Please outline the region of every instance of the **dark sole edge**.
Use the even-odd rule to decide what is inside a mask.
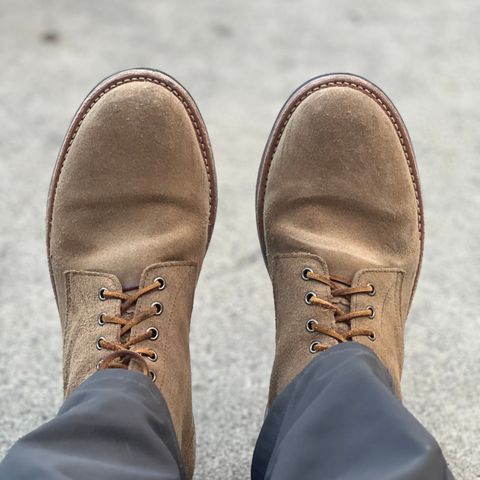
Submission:
[[[334,73],[315,77],[305,82],[292,93],[283,106],[276,119],[266,144],[259,169],[256,188],[256,217],[258,236],[264,260],[268,270],[268,261],[266,251],[264,225],[264,199],[268,181],[268,176],[275,152],[289,119],[298,106],[311,94],[323,88],[349,87],[361,91],[380,104],[392,122],[404,150],[406,162],[411,174],[417,201],[418,227],[420,246],[420,254],[411,299],[415,293],[422,264],[424,245],[424,219],[423,204],[418,169],[412,144],[406,127],[400,114],[388,96],[377,86],[366,79],[356,75],[345,73]]]
[[[50,246],[51,240],[52,220],[56,190],[63,166],[70,147],[85,117],[90,110],[103,95],[117,86],[133,81],[152,82],[165,88],[177,96],[184,106],[191,120],[196,133],[204,161],[210,190],[210,206],[208,228],[208,239],[205,248],[206,253],[210,242],[215,222],[217,209],[217,186],[215,166],[211,144],[205,124],[200,112],[193,98],[185,88],[175,79],[162,71],[145,68],[135,68],[121,71],[108,76],[96,85],[88,94],[76,112],[72,120],[65,136],[55,165],[50,184],[47,202],[46,227],[46,242],[48,262],[50,277],[56,300],[57,300],[57,292],[54,280],[51,262]]]

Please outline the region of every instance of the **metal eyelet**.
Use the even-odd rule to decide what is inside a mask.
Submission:
[[[309,351],[313,354],[318,353],[318,350],[316,350],[317,345],[320,345],[320,342],[316,341],[314,341],[310,344]]]
[[[312,301],[311,301],[313,297],[317,297],[316,296],[315,292],[309,292],[305,295],[304,299],[306,304],[311,305],[312,303]]]
[[[158,282],[160,284],[158,288],[158,290],[164,290],[166,286],[166,282],[164,278],[162,277],[156,277],[153,282],[153,283]]]
[[[101,365],[103,362],[103,360],[100,360],[96,365],[96,370],[100,370]]]
[[[370,296],[375,296],[376,292],[375,286],[372,283],[368,283],[367,286],[371,288],[371,292],[366,293]]]
[[[150,377],[152,382],[155,382],[156,380],[156,376],[155,372],[151,371],[149,371],[149,375]]]
[[[157,328],[155,327],[150,327],[147,329],[147,333],[150,333],[150,340],[154,340],[158,339],[159,335],[159,332]]]
[[[306,267],[302,270],[301,274],[301,278],[306,281],[310,280],[309,276],[308,278],[308,273],[313,273],[313,270],[307,267]]]
[[[147,355],[147,357],[150,361],[155,362],[158,360],[158,354],[155,352],[153,352],[153,355]]]
[[[101,312],[97,317],[97,321],[98,325],[103,326],[105,325],[105,320],[103,318],[105,314],[106,316],[106,312]]]
[[[105,292],[109,291],[108,290],[107,288],[103,287],[101,288],[100,288],[98,293],[98,297],[101,301],[105,301],[108,299],[105,296]]]
[[[369,340],[373,342],[376,340],[376,335],[374,331],[372,334],[368,335]]]
[[[103,350],[103,348],[100,343],[102,340],[105,341],[106,341],[106,338],[102,336],[98,338],[96,342],[96,348],[99,350]]]
[[[371,312],[371,313],[368,318],[372,319],[374,318],[376,314],[375,310],[373,306],[369,305],[368,307],[367,305],[367,310],[370,310]]]
[[[312,333],[315,331],[313,327],[313,325],[318,325],[318,321],[314,319],[308,319],[306,323],[306,328],[307,332]]]
[[[152,308],[153,306],[156,310],[155,316],[156,315],[161,315],[163,311],[163,304],[159,302],[153,302],[151,305]]]

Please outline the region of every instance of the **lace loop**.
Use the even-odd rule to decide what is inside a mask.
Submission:
[[[350,283],[344,278],[334,275],[327,276],[318,274],[308,268],[304,268],[301,275],[304,280],[311,280],[316,281],[330,287],[332,297],[342,298],[347,299],[353,295],[360,294],[367,294],[371,296],[376,295],[375,287],[370,283],[365,286],[358,286],[352,287]],[[312,291],[307,303],[311,305],[316,305],[329,310],[333,310],[335,323],[342,323],[349,322],[356,318],[373,318],[375,315],[375,310],[370,306],[362,310],[358,310],[346,312],[336,304],[321,298]],[[358,336],[367,336],[371,341],[375,341],[375,333],[371,329],[361,328],[349,328],[349,331],[343,332],[331,327],[326,327],[310,320],[308,331],[314,333],[318,333],[329,337],[341,343],[349,341]],[[325,350],[330,347],[317,341],[313,341],[310,346],[310,352],[314,353]]]

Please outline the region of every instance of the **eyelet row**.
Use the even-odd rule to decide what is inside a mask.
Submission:
[[[305,325],[306,331],[310,333],[314,333],[315,331],[314,326],[319,324],[317,320],[312,318],[312,319],[307,320],[306,324]],[[313,354],[318,353],[315,347],[321,343],[317,341],[312,341],[309,347],[309,352]]]

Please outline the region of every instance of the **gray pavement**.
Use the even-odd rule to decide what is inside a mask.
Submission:
[[[480,231],[480,88],[480,4],[478,0],[328,1],[304,0],[206,1],[90,0],[18,0],[0,3],[0,59],[3,66],[0,81],[0,292],[0,458],[17,438],[52,417],[61,403],[61,341],[58,318],[49,282],[44,245],[44,209],[51,170],[68,122],[86,93],[102,78],[115,71],[135,66],[151,66],[173,74],[189,89],[199,105],[209,129],[217,161],[220,200],[218,221],[197,293],[193,321],[192,343],[195,407],[198,436],[197,479],[248,479],[251,453],[262,419],[273,352],[273,304],[269,281],[261,259],[254,222],[254,188],[259,160],[271,125],[284,100],[298,84],[315,75],[333,71],[349,71],[363,75],[381,86],[398,106],[411,132],[422,176],[426,211],[427,238],[423,272],[407,329],[404,392],[406,404],[437,438],[458,479],[480,479],[480,319],[477,305],[480,265],[478,242]]]

